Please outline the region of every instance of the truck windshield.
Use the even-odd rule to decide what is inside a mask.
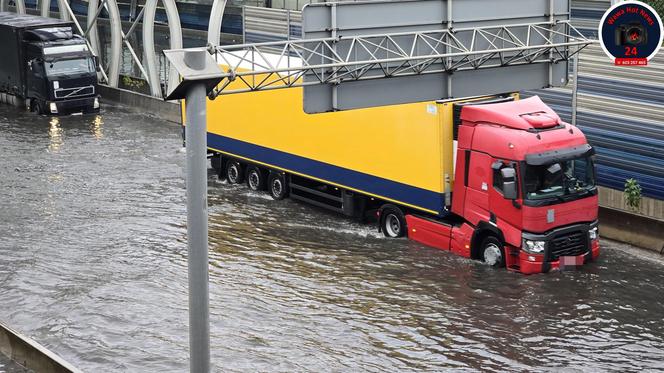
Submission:
[[[554,198],[565,200],[565,196],[582,194],[595,187],[593,159],[589,156],[545,165],[526,165],[524,176],[524,195],[527,200],[538,200]]]
[[[71,59],[48,61],[45,62],[45,66],[47,75],[52,76],[58,75],[69,74],[90,73],[94,72],[94,66],[91,58],[74,58],[76,59]]]

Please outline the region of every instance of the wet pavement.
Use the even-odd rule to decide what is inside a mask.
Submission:
[[[438,371],[447,369],[499,371],[558,370],[563,367],[581,371],[664,370],[664,263],[660,256],[604,240],[601,258],[577,271],[526,276],[492,268],[405,240],[383,239],[373,228],[293,201],[272,201],[268,196],[218,182],[212,175],[209,180],[210,226],[212,363],[215,371]],[[132,114],[122,108],[106,107],[101,116],[51,119],[0,107],[0,318],[87,372],[159,372],[187,370],[186,216],[180,127],[143,115]]]

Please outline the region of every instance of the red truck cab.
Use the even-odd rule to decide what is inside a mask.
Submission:
[[[594,151],[579,128],[563,122],[557,114],[537,97],[527,99],[503,103],[465,106],[461,111],[456,158],[455,179],[449,217],[440,221],[412,214],[406,216],[409,237],[425,244],[457,253],[526,274],[545,272],[568,265],[580,265],[599,256],[598,227],[598,197],[595,182]]]

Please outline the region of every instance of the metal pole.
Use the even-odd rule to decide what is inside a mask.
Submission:
[[[130,8],[129,21],[132,21],[136,19],[137,4],[137,0],[131,0],[130,3]]]
[[[207,160],[206,101],[206,85],[202,82],[193,85],[187,90],[185,103],[186,117],[186,183],[187,205],[188,269],[189,297],[189,313],[190,373],[208,373],[210,369],[209,305],[208,268]],[[204,51],[187,52],[185,59],[190,67],[200,70],[205,66]]]
[[[291,39],[290,31],[291,29],[291,10],[289,9],[286,10],[287,14],[287,23],[286,21],[287,27],[286,33],[287,35],[287,40],[290,41]]]
[[[579,51],[574,55],[573,62],[573,77],[572,100],[572,113],[571,124],[576,126],[577,121],[577,117],[578,83],[578,74],[580,51]]]
[[[246,7],[242,6],[242,36],[243,44],[246,43],[246,13],[245,8]]]
[[[96,23],[99,16],[104,7],[106,0],[102,0],[102,4],[98,7],[96,12],[92,20],[88,22],[88,25],[86,30],[84,34],[83,35],[84,38],[87,38],[88,34],[91,32],[92,28],[96,26]]]

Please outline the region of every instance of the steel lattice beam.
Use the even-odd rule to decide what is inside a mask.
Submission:
[[[215,55],[218,63],[227,69],[222,84],[210,96],[323,84],[338,84],[343,82],[493,68],[526,64],[555,63],[568,60],[586,46],[595,42],[585,37],[567,21],[528,23],[511,25],[389,34],[285,41],[229,46],[209,47],[209,51]],[[241,82],[240,86],[228,87],[233,80]]]

